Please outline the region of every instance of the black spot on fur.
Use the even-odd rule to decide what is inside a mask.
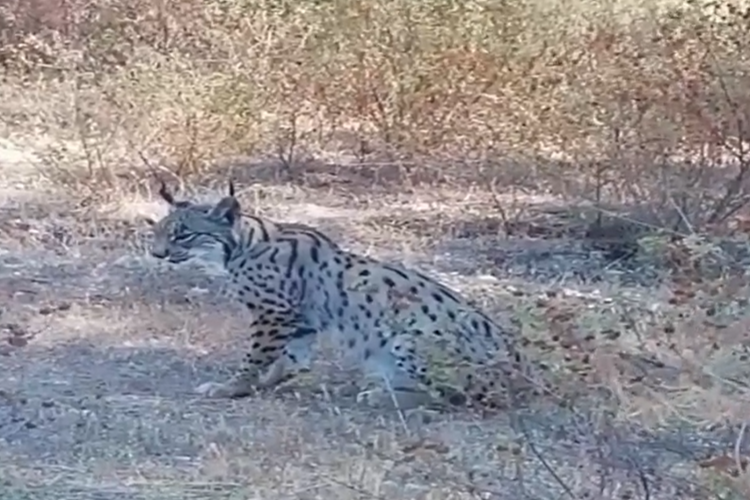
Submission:
[[[492,330],[491,326],[489,322],[484,322],[484,333],[486,338],[491,338],[492,336]]]
[[[303,338],[308,336],[316,334],[316,330],[312,328],[308,327],[297,327],[299,328],[295,329],[291,336],[293,338]]]

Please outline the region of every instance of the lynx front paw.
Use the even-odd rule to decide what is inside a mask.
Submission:
[[[422,407],[431,407],[435,402],[431,395],[426,392],[417,390],[397,389],[391,392],[383,388],[375,388],[359,392],[356,397],[356,403],[372,407],[378,407],[390,409],[399,409],[404,411],[416,409]]]
[[[253,391],[251,387],[231,382],[226,383],[208,382],[195,387],[195,392],[205,397],[212,398],[239,398],[251,395]]]

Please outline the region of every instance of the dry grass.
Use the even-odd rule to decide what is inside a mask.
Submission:
[[[3,498],[398,498],[746,498],[750,492],[745,465],[749,452],[743,424],[749,411],[747,202],[750,198],[747,6],[741,0],[721,2],[573,0],[381,2],[179,1],[108,0],[95,5],[77,0],[17,0],[0,5],[0,62],[3,66],[0,153],[0,365],[9,376],[0,385],[0,488]],[[314,374],[280,392],[238,402],[203,401],[191,395],[191,387],[217,376],[243,346],[241,321],[212,299],[218,277],[200,270],[160,268],[143,255],[147,241],[138,218],[162,209],[150,194],[154,174],[196,188],[194,195],[215,197],[229,173],[237,179],[244,208],[277,219],[313,223],[356,250],[421,267],[480,302],[489,312],[518,319],[532,355],[547,366],[562,408],[547,402],[487,418],[467,413],[412,415],[408,434],[391,414],[354,405],[345,381],[355,376],[324,348]],[[636,259],[607,259],[601,250],[627,244],[639,246]],[[668,228],[667,233],[633,231],[634,227]]]

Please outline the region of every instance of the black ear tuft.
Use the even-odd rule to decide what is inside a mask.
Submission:
[[[161,185],[159,190],[159,194],[168,204],[173,205],[175,204],[175,201],[172,195],[168,190],[164,181],[161,181]]]
[[[235,193],[235,187],[232,180],[230,178],[229,183],[228,190],[228,194],[230,197],[234,197]]]
[[[211,211],[210,216],[214,218],[221,219],[227,222],[228,224],[233,225],[238,218],[240,217],[241,207],[237,199],[232,196],[228,196],[221,199]]]
[[[157,221],[153,218],[149,216],[145,215],[140,215],[142,216],[138,216],[136,220],[144,223],[152,227],[157,225]]]

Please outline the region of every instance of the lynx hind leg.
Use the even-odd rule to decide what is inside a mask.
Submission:
[[[447,352],[430,354],[422,349],[417,348],[417,344],[423,333],[411,332],[392,337],[382,352],[380,358],[374,358],[381,375],[386,393],[378,398],[387,397],[389,384],[402,409],[408,409],[420,406],[459,407],[477,404],[484,406],[497,407],[498,395],[508,396],[502,377],[498,377],[496,368],[487,372],[474,363],[460,362],[456,365],[445,359]]]
[[[375,353],[365,360],[368,373],[380,387],[376,390],[372,390],[360,394],[358,400],[364,400],[370,405],[376,406],[395,407],[401,410],[408,410],[431,405],[436,401],[430,391],[431,385],[426,368],[416,354],[407,335],[398,335],[392,337]]]
[[[267,318],[259,318],[254,323],[254,341],[249,352],[245,354],[240,367],[234,375],[224,382],[207,382],[197,387],[195,391],[204,396],[218,398],[240,398],[250,396],[258,390],[272,388],[295,377],[298,373],[309,371],[315,339],[315,330],[299,324],[297,320],[272,321]]]
[[[545,388],[539,379],[530,372],[523,359],[515,357],[515,353],[511,353],[512,361],[507,360],[479,365],[467,366],[460,370],[460,383],[462,392],[472,404],[485,409],[494,410],[505,409],[527,404],[533,396],[544,395]]]

